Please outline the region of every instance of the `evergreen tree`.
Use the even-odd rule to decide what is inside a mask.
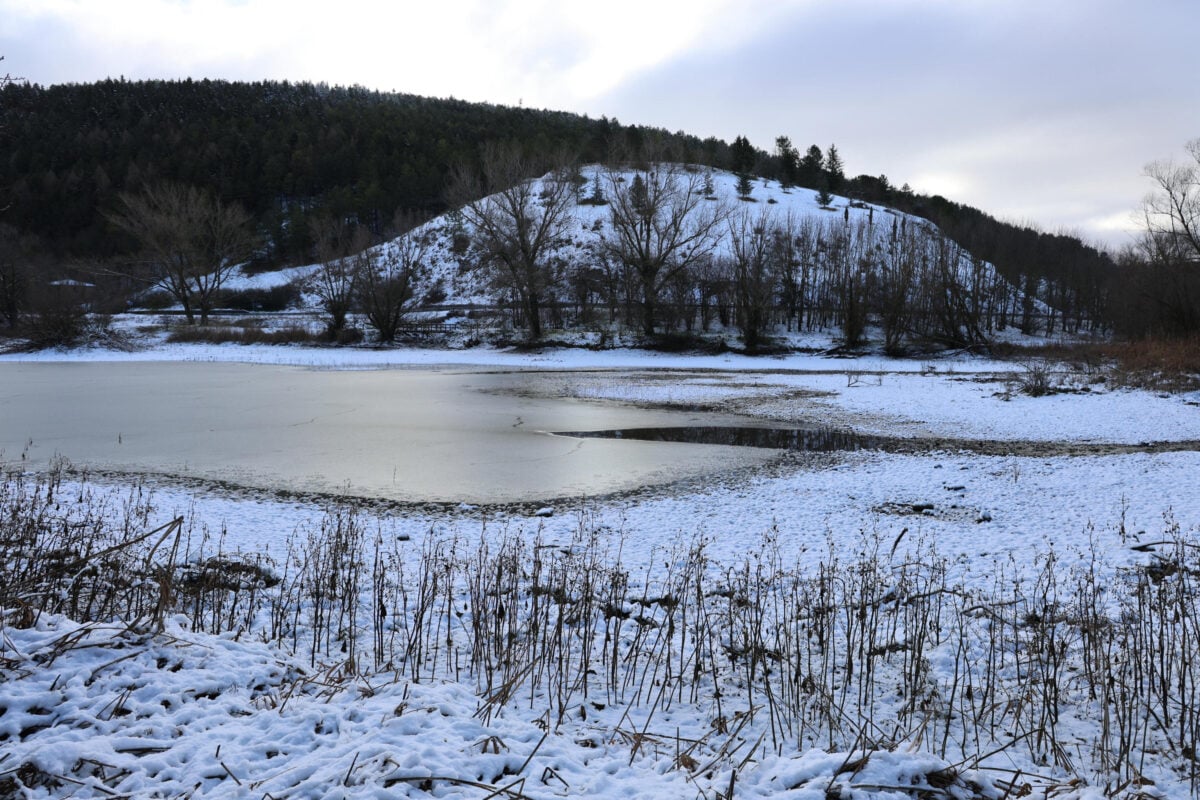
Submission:
[[[739,174],[736,189],[739,196],[742,200],[749,200],[753,188],[753,184],[749,176],[745,174]]]
[[[818,188],[819,182],[824,170],[824,156],[820,148],[814,144],[809,147],[805,155],[800,161],[800,171],[799,184],[811,188]]]
[[[753,172],[757,156],[756,151],[745,136],[737,136],[730,148],[731,166],[734,173],[740,175],[748,175]]]
[[[629,198],[632,209],[639,215],[644,217],[650,213],[650,207],[647,187],[645,181],[640,174],[635,174],[629,190]]]
[[[780,181],[784,189],[796,184],[799,177],[800,168],[799,153],[787,136],[779,136],[776,140],[776,154],[780,162]]]
[[[825,156],[825,169],[828,174],[829,180],[829,188],[835,191],[839,189],[845,180],[844,167],[842,161],[835,145],[831,144]]]
[[[819,206],[825,208],[829,207],[833,200],[833,196],[829,190],[828,183],[823,174],[818,181],[816,200]]]
[[[605,197],[599,176],[598,175],[593,178],[593,188],[591,194],[579,202],[587,205],[594,205],[598,206],[607,204],[607,200]]]

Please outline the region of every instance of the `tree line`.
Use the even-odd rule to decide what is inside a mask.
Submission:
[[[591,162],[651,145],[681,161],[723,163],[728,147],[723,142],[563,112],[510,107],[309,83],[265,82],[109,80],[47,87],[16,82],[3,87],[0,97],[4,115],[0,182],[8,209],[4,222],[37,239],[55,256],[104,257],[131,252],[136,243],[106,222],[105,213],[117,209],[120,196],[163,181],[197,187],[228,203],[240,203],[264,236],[258,259],[272,265],[307,261],[315,248],[308,222],[318,216],[350,217],[380,235],[397,210],[434,215],[446,210],[445,187],[452,168],[459,163],[478,163],[480,143],[490,140],[520,141],[529,153],[550,153],[564,148]]]
[[[243,208],[255,241],[248,255],[259,268],[309,262],[320,256],[319,220],[346,220],[377,242],[399,214],[429,217],[463,201],[452,193],[463,170],[481,174],[489,168],[483,141],[518,142],[527,166],[544,164],[566,151],[582,162],[646,163],[651,159],[733,170],[743,191],[755,175],[814,190],[827,202],[834,193],[864,202],[885,204],[934,222],[953,245],[995,265],[1000,275],[1046,309],[1045,332],[1093,330],[1137,335],[1194,333],[1200,318],[1187,248],[1153,246],[1149,239],[1121,254],[1104,253],[1067,234],[1053,234],[999,221],[977,209],[894,185],[884,175],[849,177],[836,146],[797,148],[783,135],[770,153],[741,138],[726,142],[561,112],[506,107],[318,84],[108,80],[95,83],[46,87],[11,81],[1,86],[0,183],[0,321],[14,325],[36,284],[64,275],[63,263],[138,258],[144,244],[130,227],[113,223],[129,199],[171,184],[192,187],[222,204]],[[1169,198],[1188,177],[1162,166],[1149,175]],[[1147,214],[1147,226],[1171,216]],[[540,302],[531,293],[522,302]]]
[[[509,298],[515,319],[533,340],[541,337],[545,325],[618,323],[647,337],[709,329],[715,324],[738,329],[748,349],[764,347],[777,327],[791,330],[840,328],[847,346],[862,342],[869,321],[880,324],[888,352],[899,353],[915,345],[970,347],[985,344],[992,332],[1014,325],[1033,330],[1036,306],[980,258],[972,257],[927,222],[901,214],[882,213],[860,202],[852,218],[849,206],[823,217],[775,211],[771,205],[750,203],[714,195],[712,172],[701,167],[659,162],[596,169],[589,178],[564,165],[537,181],[523,180],[520,157],[514,149],[493,149],[488,163],[486,191],[469,174],[462,212],[470,245],[464,262],[487,270],[498,297]],[[595,223],[596,237],[570,261],[559,255],[577,219],[571,211],[581,194],[588,203],[605,205],[607,213]]]

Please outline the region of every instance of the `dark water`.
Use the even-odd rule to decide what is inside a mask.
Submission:
[[[1200,441],[1192,440],[1137,443],[1113,443],[962,439],[941,437],[925,438],[907,438],[866,435],[829,427],[795,428],[777,428],[749,426],[693,425],[689,426],[645,427],[566,432],[556,435],[594,439],[613,439],[648,442],[717,445],[813,452],[834,452],[868,450],[905,454],[918,454],[936,452],[966,452],[981,455],[993,455],[1037,457],[1114,455],[1119,454],[1200,451]]]
[[[864,435],[834,428],[781,428],[718,426],[675,426],[572,432],[565,432],[558,435],[586,438],[624,439],[642,441],[727,445],[747,447],[824,452],[862,450],[896,450],[899,443],[894,439]]]

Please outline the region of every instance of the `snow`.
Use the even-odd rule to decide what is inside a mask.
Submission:
[[[679,167],[673,179],[682,186],[706,173],[712,178],[712,200],[729,205],[735,220],[744,212],[757,221],[763,214],[775,225],[790,218],[797,226],[811,224],[816,231],[844,224],[862,232],[863,243],[875,246],[884,254],[895,225],[936,235],[937,227],[927,220],[880,205],[863,203],[835,195],[828,206],[819,205],[815,191],[794,187],[785,189],[779,182],[757,181],[749,200],[738,199],[736,174],[694,166]],[[424,241],[423,269],[415,295],[419,299],[436,286],[444,296],[442,306],[492,306],[497,303],[485,270],[477,269],[472,256],[456,246],[456,234],[472,232],[469,224],[452,213],[435,218],[404,235]],[[596,264],[595,248],[607,234],[611,218],[610,206],[577,202],[571,207],[566,239],[550,249],[546,257],[574,264]],[[238,269],[222,284],[228,290],[267,289],[295,282],[303,288],[320,266],[313,264],[271,272],[248,274]],[[585,165],[578,170],[581,183],[576,197],[585,199],[598,184],[605,195],[610,197],[615,186],[634,180],[634,170],[612,171],[597,165]],[[713,248],[714,257],[729,257],[733,248],[733,234],[722,225]],[[399,238],[376,246],[368,251],[377,262],[399,247]],[[969,285],[974,268],[967,254],[960,254],[958,265],[959,278]],[[310,292],[304,292],[304,306],[310,310],[319,308],[319,299]],[[995,270],[991,265],[983,264],[979,277],[990,282]],[[541,194],[540,184],[549,179],[549,175],[534,181],[534,194]]]
[[[527,700],[480,719],[480,699],[471,680],[412,681],[391,672],[339,676],[247,637],[193,633],[184,618],[169,619],[161,632],[142,624],[81,626],[64,618],[43,617],[31,628],[5,624],[0,644],[4,713],[0,718],[0,774],[25,764],[24,777],[68,776],[40,796],[100,797],[110,793],[240,797],[483,796],[504,785],[527,796],[712,797],[736,781],[736,797],[825,798],[830,787],[845,797],[910,797],[951,765],[912,743],[894,750],[763,750],[721,762],[705,776],[673,767],[678,737],[712,737],[683,706],[655,721],[617,708],[564,722],[549,737]],[[932,543],[963,576],[1027,565],[1053,550],[1066,566],[1103,554],[1108,572],[1140,559],[1132,545],[1161,539],[1171,523],[1193,535],[1200,523],[1200,454],[1187,450],[1086,455],[893,454],[869,451],[784,458],[769,469],[614,500],[567,500],[525,511],[470,506],[378,513],[381,530],[415,554],[430,537],[536,536],[547,546],[569,547],[582,526],[619,536],[621,558],[638,573],[689,542],[702,541],[715,565],[736,565],[750,553],[777,546],[782,559],[803,560],[810,553]],[[1200,440],[1198,398],[1090,386],[1090,391],[1034,398],[1012,391],[1022,368],[970,356],[915,363],[870,356],[847,360],[800,354],[764,360],[735,355],[689,356],[626,351],[380,350],[162,345],[131,353],[92,351],[3,357],[63,360],[219,360],[297,364],[320,369],[518,369],[546,371],[547,392],[606,401],[690,406],[707,404],[772,421],[823,421],[896,436],[1009,439],[1016,441],[1137,443]],[[316,529],[326,504],[150,482],[160,515],[186,514],[224,549],[286,557],[290,543]],[[1012,773],[958,768],[954,796],[1001,796],[993,781]],[[1066,796],[1093,797],[1100,789],[1061,774],[1052,781]],[[1187,797],[1188,784],[1159,771],[1157,788],[1170,797]],[[628,732],[648,723],[649,745],[632,752]],[[1037,776],[1048,769],[1014,753],[1014,768]]]
[[[764,466],[610,498],[562,498],[550,504],[389,506],[343,499],[285,498],[254,491],[142,478],[158,519],[186,516],[190,558],[213,552],[259,555],[292,564],[302,542],[318,542],[330,513],[354,513],[411,568],[430,549],[514,545],[570,554],[591,534],[646,592],[663,586],[690,548],[701,547],[714,577],[771,559],[800,568],[833,555],[840,564],[877,552],[944,564],[950,580],[971,588],[1034,580],[1047,568],[1064,577],[1092,568],[1105,584],[1151,557],[1137,548],[1178,535],[1193,543],[1200,528],[1200,395],[1109,388],[1093,374],[1055,375],[1065,392],[1033,398],[1018,390],[1030,367],[962,354],[915,360],[795,353],[771,358],[566,348],[529,352],[490,348],[344,348],[174,344],[152,338],[130,351],[88,349],[0,355],[3,362],[209,361],[291,365],[310,369],[519,370],[534,372],[546,397],[725,411],[762,425],[823,425],[903,439],[943,441],[927,452],[786,453]],[[574,703],[565,719],[550,723],[555,699],[530,690],[505,702],[489,702],[474,676],[443,671],[416,681],[402,666],[350,665],[335,651],[316,661],[267,643],[262,629],[203,634],[185,616],[84,624],[51,614],[24,620],[21,609],[6,609],[0,629],[0,796],[17,796],[16,777],[34,797],[644,797],[777,797],[909,798],[1022,796],[1027,779],[1043,794],[1066,798],[1099,798],[1105,789],[1092,765],[1050,766],[1015,744],[975,765],[969,746],[955,763],[934,756],[924,729],[899,732],[889,746],[866,746],[865,737],[770,746],[762,714],[743,729],[701,701],[663,705]],[[1190,783],[1168,754],[1150,755],[1145,765],[1145,796],[1190,797]],[[1085,749],[1098,737],[1096,724],[1081,702],[1059,720],[1061,738]],[[434,271],[458,302],[483,298],[445,250]],[[755,186],[757,200],[819,214],[812,192]],[[231,288],[260,288],[304,277],[311,267],[236,279]],[[114,498],[114,509],[135,477],[72,478]],[[580,205],[580,241],[608,210]],[[929,667],[941,680],[955,666],[942,648]],[[982,454],[955,444],[978,439],[998,443]],[[882,699],[880,719],[896,713],[902,698]],[[977,657],[983,641],[963,632],[965,647]],[[814,334],[803,343],[824,350],[829,338]]]

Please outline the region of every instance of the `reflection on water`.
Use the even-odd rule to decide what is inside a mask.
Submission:
[[[874,449],[883,450],[894,449],[895,441],[882,437],[867,436],[832,428],[774,428],[727,426],[676,426],[666,427],[633,428],[562,433],[558,435],[587,438],[621,439],[658,442],[670,442],[823,452]]]

